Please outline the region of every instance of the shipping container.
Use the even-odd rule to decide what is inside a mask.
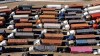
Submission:
[[[42,11],[39,9],[31,9],[32,14],[31,12],[32,15],[41,14]]]
[[[100,9],[100,5],[96,6],[89,7],[84,9],[84,11],[88,11],[99,10]]]
[[[31,11],[16,11],[16,14],[31,14]]]
[[[20,23],[27,23],[28,21],[28,19],[20,19]]]
[[[99,42],[98,40],[94,39],[89,39],[87,40],[88,44],[95,45]]]
[[[43,11],[43,14],[46,15],[58,15],[58,12],[54,11]]]
[[[70,3],[69,8],[83,8],[83,4],[71,4]]]
[[[38,6],[32,5],[32,9],[40,9],[44,7],[42,6]]]
[[[58,20],[56,19],[42,19],[41,22],[44,23],[58,23]]]
[[[76,40],[76,45],[79,46],[83,46],[92,45],[96,45],[97,44],[97,40],[93,39],[83,39],[85,40],[80,39],[78,40]]]
[[[2,12],[11,13],[11,9],[1,9],[0,12]]]
[[[91,26],[87,23],[82,23],[80,24],[73,24],[69,25],[71,26],[71,29],[80,29],[89,28]]]
[[[90,14],[92,18],[93,20],[94,18],[94,20],[99,18],[100,17],[100,13],[93,13],[95,14]]]
[[[87,46],[88,44],[87,40],[76,40],[76,45],[78,46],[82,45],[83,46]]]
[[[92,53],[93,49],[92,51],[92,47],[86,46],[72,46],[74,47],[70,47],[71,51],[71,53]]]
[[[27,48],[16,48],[8,47],[10,48],[6,48],[4,49],[8,51],[4,51],[8,53],[15,52],[24,52],[28,50]],[[8,56],[10,55],[9,53]]]
[[[56,29],[38,29],[28,28],[24,28],[22,29],[17,29],[18,32],[33,32],[37,34],[41,34],[41,32],[46,30],[48,34],[49,33],[56,33],[60,30]]]
[[[57,17],[54,15],[40,15],[39,18],[42,19],[55,19]]]
[[[33,30],[33,28],[25,28],[24,27],[23,32],[32,32]]]
[[[42,45],[54,45],[58,46],[62,45],[62,40],[57,40],[53,39],[55,40],[46,39],[42,39]]]
[[[93,28],[89,29],[79,29],[75,30],[76,32],[76,34],[96,34],[96,33],[95,29],[91,29]]]
[[[35,52],[54,52],[58,49],[54,46],[50,45],[38,45],[40,46],[36,46],[33,48]]]
[[[45,34],[44,35],[45,39],[57,39],[62,40],[63,38],[63,34],[55,34],[51,33],[47,33]]]
[[[81,19],[83,17],[79,15],[72,15],[70,16],[65,16],[65,19],[70,20]]]
[[[19,5],[18,8],[20,10],[31,10],[32,8],[32,6],[30,5]]]
[[[87,34],[83,35],[75,35],[76,39],[95,39],[97,37],[93,34]]]
[[[67,9],[66,10],[66,11],[71,12],[82,13],[82,9],[80,8],[69,8]]]
[[[7,16],[6,12],[0,12],[0,16],[4,16],[3,17]]]
[[[62,5],[46,5],[47,8],[51,8],[60,9],[62,8]]]
[[[58,23],[44,23],[44,28],[51,28],[60,29],[61,25]]]
[[[21,28],[28,27],[32,27],[34,25],[31,23],[16,23],[15,26],[15,28]]]
[[[35,13],[39,10],[37,9],[31,9],[32,10],[30,11]]]
[[[69,24],[73,24],[80,23],[85,23],[87,21],[80,19],[76,19],[78,20],[69,20]]]
[[[15,20],[22,19],[20,18],[28,19],[29,17],[29,15],[13,15],[13,19]]]
[[[76,15],[78,13],[71,11],[73,12],[66,11],[68,12],[64,14],[67,15]]]
[[[99,13],[100,13],[100,10],[95,10],[91,11],[85,12],[82,14],[85,16],[90,14]]]
[[[9,7],[7,6],[0,6],[0,10],[3,9],[7,9]]]
[[[57,9],[53,8],[41,8],[41,11],[55,11]]]
[[[20,45],[24,44],[28,44],[28,40],[26,39],[8,39],[8,42],[6,42],[10,45],[16,44]]]
[[[34,39],[34,33],[30,32],[17,32],[16,31],[15,36],[20,37],[33,37]]]

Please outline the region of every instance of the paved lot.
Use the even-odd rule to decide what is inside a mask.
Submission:
[[[73,4],[77,3],[78,4],[80,2],[68,2],[70,3],[62,2],[14,2],[16,3],[12,3],[0,4],[0,6],[5,5],[7,5],[11,8],[15,7],[16,5],[25,4],[31,4],[35,5],[40,6],[48,4]],[[76,54],[66,53],[60,54],[62,53],[54,53],[54,56],[100,56],[100,55],[87,54]],[[10,52],[11,56],[21,56],[22,52],[21,53],[17,52],[15,53],[11,53]],[[90,3],[88,4],[95,3],[100,3],[100,1],[96,2],[93,2],[89,1],[91,2],[81,2],[81,4],[87,4]],[[5,53],[0,56],[6,56],[7,53]],[[97,46],[94,47],[93,45],[93,48],[100,48],[100,46],[96,47]],[[34,53],[34,52],[33,51],[33,53]]]
[[[57,2],[73,2],[82,1],[84,0],[25,0],[28,1],[46,1]]]
[[[89,4],[100,3],[100,0],[98,1],[93,0],[95,1],[82,2],[46,2],[40,1],[42,2],[37,1],[31,2],[33,1],[29,2],[30,1],[24,2],[16,2],[12,3],[0,4],[0,6],[5,5],[10,6],[8,7],[12,8],[18,5],[25,4],[30,4],[38,6],[40,6],[48,4],[65,4],[63,5],[70,4],[86,4],[84,5]]]

